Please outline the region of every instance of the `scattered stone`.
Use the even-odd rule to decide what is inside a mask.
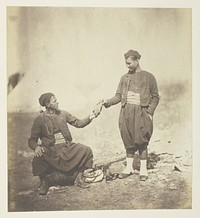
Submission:
[[[17,193],[20,195],[29,195],[33,193],[35,191],[29,190],[25,191],[24,191]]]
[[[161,170],[158,169],[150,169],[149,168],[148,173],[156,173]]]
[[[52,186],[48,189],[51,191],[57,190],[60,189],[60,186]]]
[[[177,190],[178,189],[176,185],[172,183],[169,185],[169,189],[172,190]]]
[[[158,175],[158,179],[161,180],[165,180],[166,178],[166,176],[164,175]]]
[[[177,171],[181,172],[185,172],[189,171],[189,168],[183,165],[178,164],[180,165],[176,164],[174,167],[174,170]]]
[[[140,181],[140,185],[143,186],[147,186],[148,184],[148,180],[144,181]]]
[[[34,155],[34,153],[33,152],[29,152],[18,150],[18,155],[21,155],[26,158],[33,157]]]
[[[190,157],[180,156],[181,157],[176,157],[175,160],[174,170],[176,171],[185,172],[189,171],[191,166],[192,166],[192,159]]]

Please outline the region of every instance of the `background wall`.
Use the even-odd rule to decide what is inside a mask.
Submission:
[[[151,9],[129,8],[89,8],[47,7],[8,7],[7,12],[8,68],[8,76],[16,72],[24,72],[25,76],[19,85],[9,95],[8,110],[27,109],[34,105],[33,110],[38,104],[37,99],[42,92],[47,91],[53,91],[61,97],[61,101],[61,105],[69,107],[70,105],[76,107],[83,104],[92,103],[103,97],[110,97],[114,94],[120,78],[127,70],[124,61],[123,54],[130,49],[138,50],[142,56],[140,63],[142,68],[154,74],[158,80],[159,86],[173,82],[187,81],[191,84],[192,73],[191,72],[191,60],[192,56],[191,45],[191,9]],[[70,98],[70,104],[66,104],[66,98]],[[63,100],[62,95],[66,95]]]

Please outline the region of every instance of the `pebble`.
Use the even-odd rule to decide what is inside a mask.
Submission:
[[[143,186],[147,186],[148,184],[148,182],[146,181],[140,181],[140,185]]]
[[[155,173],[161,170],[157,169],[149,169],[148,172],[151,173]]]
[[[177,190],[178,189],[176,185],[172,183],[169,185],[169,189],[172,190]]]
[[[164,175],[158,175],[158,179],[161,180],[165,180],[166,178],[166,176]]]
[[[19,195],[28,195],[34,192],[32,190],[28,190],[26,191],[19,192]]]

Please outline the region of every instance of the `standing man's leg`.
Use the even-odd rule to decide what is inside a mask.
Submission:
[[[119,119],[119,127],[122,140],[124,144],[125,150],[126,148],[126,162],[127,164],[125,169],[119,174],[119,178],[121,178],[122,179],[127,177],[133,173],[133,160],[135,152],[134,145],[133,147],[134,141],[133,143],[131,132],[135,131],[134,130],[133,122],[133,118],[131,115],[131,120],[129,114],[134,114],[134,109],[132,106],[130,109],[130,107],[126,105],[123,109],[122,107],[120,112]]]
[[[142,181],[146,181],[148,178],[147,163],[148,156],[148,152],[147,145],[143,145],[145,146],[141,146],[139,149],[140,161],[140,180]]]
[[[126,163],[127,163],[125,168],[122,173],[119,174],[119,178],[122,179],[126,178],[127,177],[133,173],[133,160],[135,152],[135,150],[133,149],[126,149]]]

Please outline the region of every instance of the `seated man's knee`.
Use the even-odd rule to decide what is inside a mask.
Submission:
[[[92,154],[93,156],[93,152],[91,148],[92,147],[86,146],[85,147],[88,154]]]

